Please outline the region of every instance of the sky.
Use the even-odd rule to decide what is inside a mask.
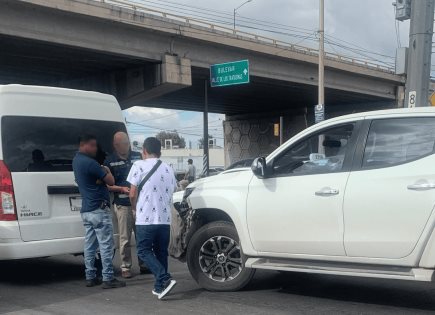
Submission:
[[[408,46],[409,21],[397,22],[395,16],[393,0],[325,0],[325,35],[327,40],[325,44],[326,51],[354,56],[394,66],[394,58],[397,46]],[[317,47],[317,38],[319,11],[319,0],[253,0],[237,10],[237,28],[248,32],[261,34],[303,46]],[[149,108],[136,107],[123,112],[128,122],[138,122],[148,126],[128,125],[133,140],[142,142],[146,136],[154,136],[160,129],[177,130],[195,149],[202,134],[202,113]],[[131,0],[145,5],[151,8],[200,19],[204,19],[231,27],[233,22],[233,9],[246,1],[226,0],[213,1],[209,0]],[[225,115],[210,114],[210,134],[217,138],[219,145],[223,145],[222,123]]]

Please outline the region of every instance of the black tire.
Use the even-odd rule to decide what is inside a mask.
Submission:
[[[214,291],[235,291],[240,290],[246,286],[250,281],[255,273],[254,269],[245,268],[244,264],[246,259],[242,252],[237,232],[233,224],[222,221],[210,223],[200,228],[192,237],[189,243],[187,251],[187,262],[189,270],[192,276],[200,286],[207,290]]]

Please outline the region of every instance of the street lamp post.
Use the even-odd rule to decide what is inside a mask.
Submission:
[[[246,1],[236,8],[235,8],[233,12],[234,12],[233,25],[234,30],[236,30],[236,13],[238,9],[239,9],[246,4],[253,1],[254,0],[248,0]]]

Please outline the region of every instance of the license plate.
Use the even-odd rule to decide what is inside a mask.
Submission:
[[[73,197],[69,197],[69,199],[71,211],[76,212],[80,212],[82,207],[82,198],[80,197],[75,196]]]

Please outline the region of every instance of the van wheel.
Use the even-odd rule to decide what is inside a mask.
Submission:
[[[254,269],[245,268],[244,264],[246,260],[241,249],[237,232],[233,224],[222,221],[210,223],[200,228],[193,236],[189,243],[187,251],[187,262],[190,273],[200,286],[207,290],[214,291],[236,291],[241,289],[247,285],[255,273]]]

